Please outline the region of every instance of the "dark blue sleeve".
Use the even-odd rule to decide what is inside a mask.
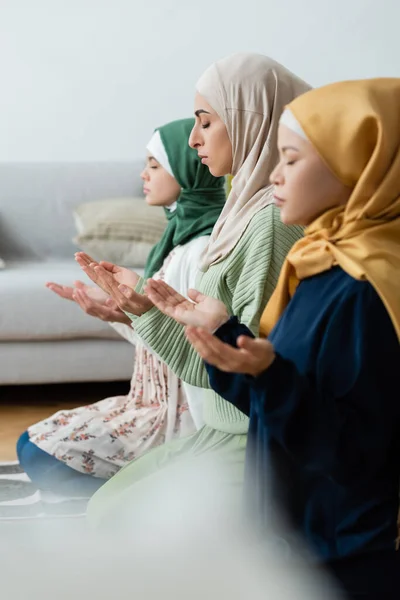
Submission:
[[[240,411],[249,417],[250,411],[250,399],[251,389],[248,382],[247,377],[240,374],[229,373],[223,372],[211,365],[205,363],[206,368],[208,373],[211,387],[220,395],[225,399],[235,405]],[[244,335],[254,338],[252,332],[244,325],[240,324],[236,317],[232,317],[214,333],[223,342],[237,348],[236,340],[239,336]]]
[[[398,371],[400,364],[400,348],[398,338],[385,307],[373,288],[366,283],[361,293],[347,299],[337,307],[325,330],[323,337],[319,342],[319,351],[315,367],[312,371],[305,374],[300,373],[294,362],[286,360],[278,354],[271,367],[256,378],[247,378],[253,391],[251,399],[252,406],[272,437],[291,455],[294,461],[309,469],[323,471],[340,483],[357,479],[360,467],[367,462],[373,470],[374,464],[384,464],[388,447],[394,438],[393,428],[399,428]]]

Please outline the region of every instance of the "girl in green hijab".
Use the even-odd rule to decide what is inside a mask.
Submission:
[[[16,447],[22,468],[38,487],[69,495],[77,492],[90,495],[127,463],[151,448],[178,437],[188,435],[202,425],[197,388],[185,384],[136,337],[130,325],[118,324],[118,330],[136,346],[134,368],[129,395],[103,399],[92,405],[57,413],[49,418],[30,427],[20,438]],[[152,249],[145,267],[145,276],[162,279],[184,294],[195,283],[200,255],[208,243],[209,236],[225,202],[224,178],[212,176],[207,168],[201,162],[196,151],[189,147],[188,141],[194,122],[193,118],[171,122],[156,130],[147,146],[148,153],[145,168],[141,175],[147,204],[163,206],[167,217],[167,225],[161,240]],[[91,289],[66,290],[64,286],[49,284],[50,288],[63,297],[75,300],[84,309]],[[121,312],[121,319],[115,316],[118,309],[112,308],[110,314],[112,319],[127,323],[127,317]],[[136,274],[121,269],[125,277],[135,278]],[[107,311],[106,297],[102,302],[102,309]]]
[[[189,135],[194,124],[194,119],[185,119],[170,123],[156,130],[147,147],[151,157],[157,160],[179,186],[179,195],[177,201],[165,208],[168,224],[165,233],[160,241],[152,250],[147,261],[145,271],[145,279],[152,277],[161,267],[166,257],[176,246],[184,244],[195,238],[209,236],[225,202],[225,194],[223,189],[224,178],[212,176],[208,168],[201,164],[197,151],[188,146]],[[148,195],[147,200],[149,204],[156,204]],[[201,242],[206,245],[206,239]],[[145,191],[147,190],[145,181]]]

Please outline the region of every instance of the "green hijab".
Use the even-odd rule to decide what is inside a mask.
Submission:
[[[225,203],[226,197],[224,188],[225,182],[224,177],[214,177],[206,166],[201,163],[196,150],[189,147],[188,142],[190,134],[194,124],[194,119],[190,118],[171,122],[155,130],[155,134],[161,141],[162,147],[158,153],[153,151],[154,145],[150,142],[148,148],[154,157],[176,180],[181,188],[181,192],[177,200],[175,209],[164,208],[168,221],[165,231],[161,239],[152,249],[147,260],[145,268],[145,278],[150,278],[160,269],[165,259],[175,246],[185,244],[195,238],[211,234],[213,228]]]

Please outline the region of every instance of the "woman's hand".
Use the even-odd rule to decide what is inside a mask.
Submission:
[[[127,268],[119,266],[107,261],[102,261],[99,263],[92,258],[87,254],[83,252],[79,252],[75,254],[75,259],[81,267],[96,284],[108,293],[106,288],[108,279],[100,276],[104,271],[100,271],[100,275],[95,271],[95,267],[99,266],[110,275],[117,284],[122,284],[128,287],[135,288],[140,278],[137,273]]]
[[[136,273],[108,262],[97,263],[89,256],[84,253],[78,253],[75,255],[78,263],[91,280],[95,283],[113,299],[122,311],[131,313],[140,316],[152,308],[153,304],[145,295],[136,293],[132,287],[136,286],[139,280],[139,276]]]
[[[106,322],[116,322],[131,325],[131,321],[123,311],[119,309],[115,302],[112,298],[108,298],[104,304],[92,298],[84,291],[80,289],[76,289],[73,295],[73,299],[82,309],[86,314],[100,319]]]
[[[75,288],[71,286],[67,286],[55,283],[56,282],[48,282],[45,284],[47,288],[55,293],[62,298],[74,301],[73,297],[73,293]]]
[[[74,301],[73,297],[74,293],[77,289],[84,291],[87,296],[92,299],[99,303],[104,304],[109,300],[109,295],[97,287],[89,286],[81,281],[75,281],[73,286],[67,286],[55,283],[56,282],[46,282],[46,287],[55,293],[62,298]]]
[[[61,297],[76,302],[86,314],[108,322],[118,322],[131,325],[131,320],[118,307],[113,299],[107,294],[97,287],[92,287],[87,285],[80,281],[75,281],[73,286],[66,286],[51,282],[46,283],[46,287]]]
[[[256,377],[269,368],[275,358],[274,346],[267,340],[258,338],[254,339],[247,336],[240,336],[237,340],[238,349],[224,343],[204,329],[192,327],[186,327],[186,337],[198,353],[206,362],[222,371],[227,372],[246,374]]]
[[[163,281],[149,279],[145,288],[148,297],[159,310],[183,325],[189,325],[198,327],[202,327],[212,332],[229,319],[229,315],[225,306],[222,302],[216,299],[206,296],[195,290],[188,290],[189,300],[177,292]]]

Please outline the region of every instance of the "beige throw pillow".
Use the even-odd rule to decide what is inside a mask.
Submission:
[[[166,217],[163,209],[158,207],[151,207],[147,205],[144,198],[116,198],[84,203],[76,207],[73,214],[78,235],[73,240],[80,248],[98,260],[107,260],[124,266],[135,267],[144,267],[151,248],[159,241],[166,227]]]

